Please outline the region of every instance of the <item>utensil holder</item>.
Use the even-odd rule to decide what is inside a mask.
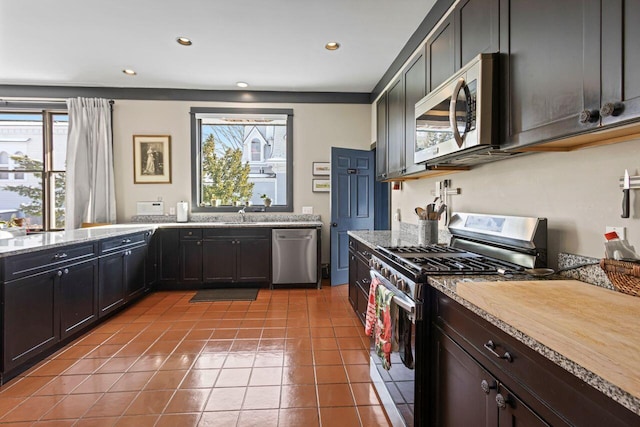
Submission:
[[[418,220],[418,245],[438,244],[438,220]]]

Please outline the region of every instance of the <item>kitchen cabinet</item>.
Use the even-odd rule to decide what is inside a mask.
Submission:
[[[482,53],[491,53],[498,52],[499,48],[499,0],[463,0],[456,5],[453,14],[455,33],[455,69],[458,70],[478,55]]]
[[[368,296],[371,279],[369,272],[370,269],[368,264],[371,254],[371,249],[367,246],[350,236],[349,241],[349,302],[363,324],[365,323],[366,314],[368,302]]]
[[[425,78],[425,55],[423,49],[412,61],[405,70],[403,74],[404,92],[404,167],[403,174],[407,175],[424,170],[424,165],[416,165],[414,162],[415,140],[416,136],[415,109],[415,104],[425,96],[426,79]]]
[[[192,282],[201,284],[203,275],[203,254],[202,229],[186,229],[180,231],[180,255],[179,259],[180,271],[180,283],[186,283]]]
[[[387,143],[388,139],[387,130],[387,94],[385,91],[377,101],[376,106],[376,180],[381,181],[387,179]]]
[[[163,228],[156,231],[154,236],[157,246],[157,256],[156,260],[158,265],[157,271],[158,277],[158,283],[161,285],[172,285],[178,282],[180,275],[179,253],[180,249],[179,229],[175,228]]]
[[[212,229],[204,229],[203,278],[204,282],[229,282],[233,283],[250,282],[269,282],[271,278],[271,228]]]
[[[431,331],[428,389],[430,396],[430,424],[439,426],[458,425],[488,425],[493,426],[526,425],[541,426],[590,425],[625,426],[637,424],[637,415],[527,346],[488,322],[436,289],[429,288]]]
[[[99,311],[99,317],[103,317],[120,307],[126,302],[145,292],[145,266],[148,234],[147,232],[110,239],[100,242],[98,301]]]
[[[55,275],[59,277],[60,299],[60,315],[61,339],[65,339],[80,330],[97,320],[99,315],[98,308],[98,259],[87,261],[57,270]]]
[[[404,112],[405,107],[404,100],[405,99],[404,92],[403,79],[401,78],[391,85],[387,93],[387,179],[395,178],[402,175],[405,171],[405,153]]]
[[[452,76],[456,70],[455,53],[455,28],[454,15],[450,14],[444,20],[435,30],[431,36],[427,38],[425,45],[427,70],[426,75],[426,84],[427,94]]]
[[[600,112],[602,125],[612,125],[623,121],[636,119],[640,117],[640,77],[637,71],[640,67],[640,51],[637,46],[637,42],[640,38],[640,28],[637,24],[640,20],[640,3],[636,0],[609,0],[602,3],[602,90]]]
[[[565,1],[543,0],[535,2],[523,0],[500,0],[500,38],[502,98],[502,138],[503,148],[513,148],[594,130],[599,126],[600,92],[600,2],[596,0],[569,0]]]

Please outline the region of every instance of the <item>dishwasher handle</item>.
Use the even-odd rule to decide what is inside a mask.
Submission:
[[[300,236],[292,236],[280,235],[276,235],[276,239],[279,240],[310,240],[314,237],[310,235]]]

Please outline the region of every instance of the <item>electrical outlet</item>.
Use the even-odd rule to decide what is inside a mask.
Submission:
[[[622,240],[626,239],[626,227],[606,226],[605,229],[605,233],[607,233],[615,231],[618,235],[618,237]]]
[[[302,209],[302,214],[313,214],[313,206],[303,206]]]
[[[176,213],[176,208],[174,207],[170,207],[169,210],[169,214],[171,215],[175,215]]]

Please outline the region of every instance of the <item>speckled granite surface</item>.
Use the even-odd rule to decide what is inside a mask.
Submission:
[[[319,222],[321,219],[320,215],[298,214],[277,214],[254,212],[247,212],[245,215],[245,222]],[[240,214],[189,214],[189,222],[207,223],[212,222],[236,222],[241,220]],[[177,220],[176,215],[135,215],[131,217],[131,223],[176,223]]]
[[[352,236],[358,240],[372,247],[379,246],[410,246],[419,244],[418,233],[418,227],[417,225],[400,222],[400,230],[368,230],[348,231],[348,235]],[[448,244],[451,236],[447,230],[439,229],[438,234],[438,242],[444,244]]]
[[[154,230],[155,226],[147,226],[138,224],[134,226],[122,225],[116,225],[100,227],[79,229],[69,231],[51,232],[35,234],[0,240],[0,257],[28,253],[73,244],[85,242],[150,230]]]
[[[493,281],[516,280],[536,280],[532,277],[527,275],[476,275],[472,276],[451,275],[447,276],[429,276],[429,284],[484,319],[548,359],[630,410],[636,414],[640,415],[640,398],[632,395],[618,386],[607,381],[580,365],[518,330],[507,323],[470,303],[456,293],[456,285],[461,281]],[[401,226],[400,231],[350,231],[349,235],[370,246],[396,246],[416,244],[417,238],[411,227]],[[612,290],[612,286],[598,265],[593,265],[558,273],[539,280],[548,280],[572,278]],[[559,255],[559,269],[585,263],[598,261],[598,259],[563,253]]]

